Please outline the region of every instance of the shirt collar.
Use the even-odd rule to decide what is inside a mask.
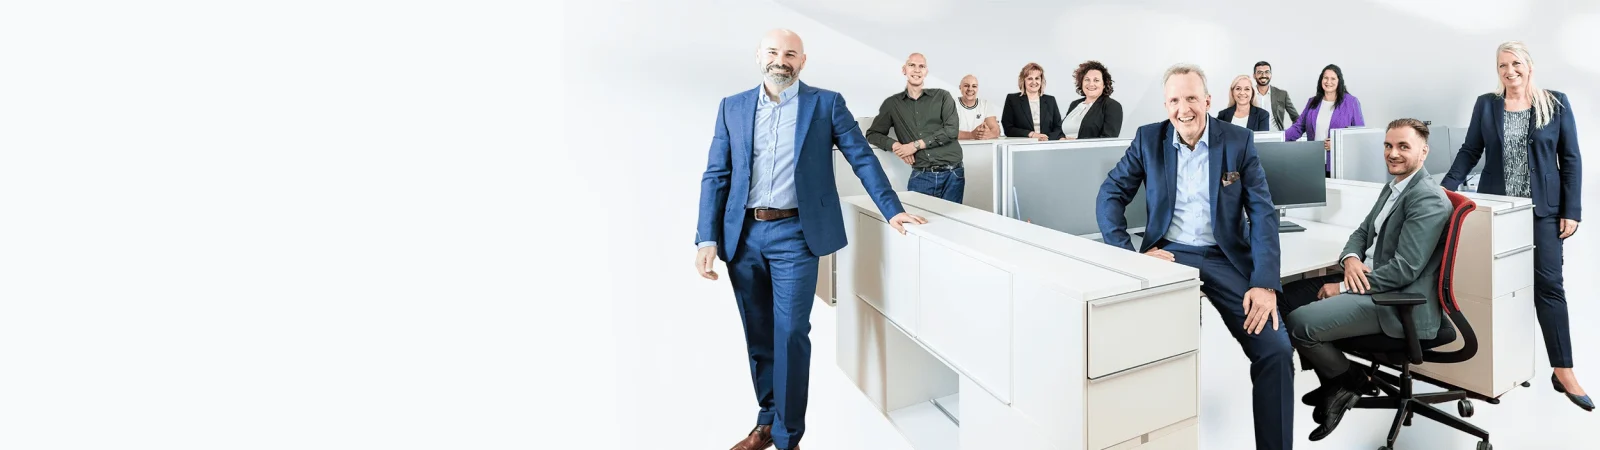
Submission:
[[[1414,182],[1415,179],[1419,177],[1422,167],[1418,167],[1418,169],[1406,176],[1404,180],[1396,181],[1392,180],[1389,184],[1392,191],[1391,196],[1397,196],[1402,191]]]
[[[798,88],[800,83],[796,81],[780,92],[777,104],[781,104],[785,103],[796,96],[798,92]],[[774,103],[766,93],[764,83],[757,86],[757,94],[760,104],[765,105]]]
[[[1203,117],[1197,117],[1197,119],[1206,120],[1206,127],[1203,131],[1195,147],[1196,151],[1203,147],[1209,149],[1209,132],[1211,131],[1209,122],[1209,118]],[[1178,131],[1174,128],[1174,133],[1172,139],[1172,144],[1180,151],[1184,149],[1184,146],[1181,142]]]

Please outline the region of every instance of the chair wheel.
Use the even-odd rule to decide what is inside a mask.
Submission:
[[[1386,446],[1381,446],[1377,449],[1380,450],[1394,450],[1390,447]]]
[[[1480,441],[1477,445],[1477,450],[1492,450],[1492,445],[1487,441]]]
[[[1529,382],[1525,381],[1521,383],[1522,388],[1523,387],[1530,387],[1531,385]]]
[[[1460,416],[1464,418],[1472,417],[1474,413],[1474,408],[1471,402],[1464,400],[1459,400],[1458,403],[1458,411]]]

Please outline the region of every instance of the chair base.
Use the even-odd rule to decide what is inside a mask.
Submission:
[[[1374,364],[1374,375],[1373,382],[1382,392],[1380,396],[1360,398],[1354,407],[1360,409],[1395,409],[1396,414],[1388,433],[1385,447],[1393,448],[1402,427],[1411,425],[1412,415],[1419,415],[1476,437],[1481,441],[1480,448],[1488,446],[1489,433],[1459,417],[1452,416],[1432,405],[1454,401],[1462,402],[1460,407],[1463,415],[1471,415],[1470,399],[1482,396],[1461,390],[1453,390],[1439,393],[1413,394],[1412,389],[1414,378],[1409,365],[1400,366],[1400,376],[1384,373]]]

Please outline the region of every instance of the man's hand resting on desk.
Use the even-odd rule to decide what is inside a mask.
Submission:
[[[1248,314],[1244,322],[1244,330],[1251,334],[1258,334],[1262,331],[1270,317],[1274,331],[1280,328],[1280,319],[1277,313],[1276,298],[1276,291],[1271,289],[1256,287],[1248,290],[1243,297],[1243,307]]]
[[[1152,248],[1143,254],[1170,262],[1176,262],[1174,254],[1159,248]]]
[[[1345,283],[1351,293],[1365,294],[1370,288],[1370,285],[1367,279],[1366,274],[1372,271],[1359,258],[1352,256],[1345,258],[1343,263],[1345,278]]]
[[[927,220],[919,216],[913,215],[909,213],[903,212],[898,214],[889,221],[889,224],[902,235],[905,235],[904,224],[923,224],[927,223]]]

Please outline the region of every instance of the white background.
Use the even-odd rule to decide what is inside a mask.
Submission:
[[[576,403],[557,414],[551,396],[576,379],[602,382],[613,375],[608,354],[580,372],[551,370],[595,353],[547,342],[606,342],[571,338],[579,306],[607,303],[605,294],[587,290],[582,298],[552,282],[600,266],[593,240],[572,235],[561,217],[595,217],[599,208],[576,195],[588,181],[563,143],[560,55],[563,3],[505,2],[288,1],[7,2],[0,10],[0,344],[0,449],[546,449],[541,440],[566,420],[612,410],[608,392],[586,392],[596,403]]]
[[[910,50],[928,54],[934,86],[950,88],[966,72],[982,76],[983,97],[999,102],[1023,62],[1038,61],[1051,71],[1051,92],[1068,102],[1070,68],[1094,57],[1111,66],[1130,128],[1162,117],[1152,101],[1161,68],[1183,59],[1209,69],[1213,93],[1259,58],[1274,62],[1279,84],[1303,99],[1322,64],[1340,63],[1373,124],[1406,114],[1464,122],[1472,96],[1492,88],[1492,48],[1503,39],[1527,39],[1539,58],[1541,83],[1572,95],[1585,148],[1597,135],[1591,79],[1600,73],[1595,5],[1575,2],[1374,2],[1296,6],[1160,1],[1117,7],[1041,2],[874,1],[394,2],[327,0],[243,4],[206,2],[12,2],[0,14],[0,449],[424,448],[721,448],[746,431],[754,413],[735,308],[726,282],[704,282],[690,271],[695,203],[717,99],[757,85],[753,50],[762,31],[792,27],[807,40],[806,82],[841,92],[861,116],[904,83],[897,69]],[[832,366],[831,309],[817,307],[810,448],[906,448]],[[1521,399],[1478,411],[1503,448],[1573,448],[1577,428],[1593,422],[1549,391],[1543,370]],[[1238,383],[1207,391],[1205,448],[1238,448],[1250,438]],[[1595,242],[1590,229],[1567,244],[1575,324],[1594,317],[1594,282],[1580,275]],[[1224,380],[1244,374],[1230,341],[1207,334],[1207,377]],[[1581,376],[1600,389],[1600,375],[1581,368],[1599,356],[1600,337],[1581,325],[1574,333]],[[1375,448],[1370,429],[1316,448]],[[1355,30],[1349,39],[1312,39],[1333,27]],[[1420,422],[1413,433],[1466,442]]]

